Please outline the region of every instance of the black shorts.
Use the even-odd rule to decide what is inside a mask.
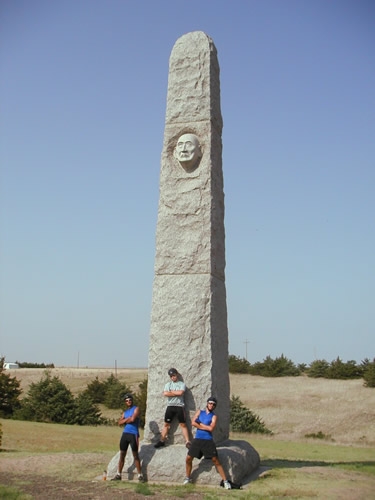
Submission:
[[[187,454],[191,457],[201,459],[203,455],[205,459],[210,459],[218,456],[217,449],[215,443],[212,439],[207,440],[205,439],[200,439],[194,438]]]
[[[167,409],[166,409],[164,421],[169,424],[170,424],[175,416],[177,416],[179,423],[186,423],[186,419],[185,408],[181,406],[167,406]]]
[[[120,444],[120,450],[124,452],[126,452],[130,444],[130,446],[133,452],[138,452],[139,438],[135,434],[127,433],[123,433],[121,437]]]

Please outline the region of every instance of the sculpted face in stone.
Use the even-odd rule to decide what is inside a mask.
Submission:
[[[186,170],[190,170],[196,167],[202,155],[201,149],[198,137],[193,134],[183,134],[178,140],[177,144],[174,151],[174,156]]]

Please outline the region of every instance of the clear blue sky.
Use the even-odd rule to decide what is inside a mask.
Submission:
[[[283,354],[297,363],[323,359],[361,360],[375,357],[375,91],[375,3],[370,0],[225,0],[157,1],[97,0],[2,0],[0,7],[0,258],[0,353],[9,361],[51,362],[57,365],[147,367],[161,150],[163,140],[169,57],[175,41],[186,32],[201,30],[211,36],[217,48],[221,72],[221,93],[223,121],[223,159],[226,211],[226,275],[230,353],[254,362]]]

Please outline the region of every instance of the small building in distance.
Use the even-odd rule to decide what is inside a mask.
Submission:
[[[19,365],[17,363],[7,362],[5,364],[4,362],[3,369],[7,370],[10,369],[18,369],[19,367]]]

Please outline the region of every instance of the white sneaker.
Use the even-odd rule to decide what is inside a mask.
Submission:
[[[183,484],[186,485],[186,484],[190,484],[192,482],[190,478],[188,477],[187,476],[184,480]]]
[[[231,488],[231,485],[228,480],[225,480],[224,483],[224,488],[228,490],[232,489]]]

